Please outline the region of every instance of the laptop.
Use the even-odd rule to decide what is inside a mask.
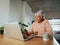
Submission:
[[[21,27],[18,22],[14,22],[12,23],[8,23],[4,25],[4,29],[6,32],[6,34],[4,34],[11,38],[15,38],[16,39],[25,41],[29,40],[34,37],[34,34],[31,35],[26,37],[25,39],[22,33],[21,28]]]

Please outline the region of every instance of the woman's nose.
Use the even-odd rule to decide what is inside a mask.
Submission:
[[[36,18],[39,19],[41,18]]]

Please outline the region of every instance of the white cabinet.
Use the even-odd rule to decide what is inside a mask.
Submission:
[[[60,31],[60,19],[53,19],[48,21],[50,22],[50,23],[52,27],[53,31]]]

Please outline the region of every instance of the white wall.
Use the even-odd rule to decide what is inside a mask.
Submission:
[[[23,20],[23,22],[25,22],[26,24],[27,21],[31,22],[34,18],[34,16],[32,15],[34,15],[32,11],[30,6],[24,1],[23,2],[20,0],[10,0],[10,11],[9,18],[9,22],[17,22],[15,21],[20,22]]]
[[[32,20],[33,22],[34,18],[34,13],[32,11],[30,6],[24,1],[23,4],[23,19],[25,20],[23,20],[25,23],[30,22],[30,24]]]
[[[9,18],[9,22],[20,22],[22,18],[22,1],[20,0],[10,0],[10,11]]]
[[[9,18],[8,19],[9,15],[9,0],[0,0],[0,26],[7,22],[8,22]]]
[[[0,24],[1,25],[8,22],[21,22],[23,19],[23,22],[27,24],[28,21],[30,24],[33,19],[34,21],[34,15],[31,9],[31,8],[25,1],[23,2],[20,0],[0,0],[0,21],[1,19]]]
[[[30,25],[28,23],[32,24],[31,23],[34,19],[34,13],[32,11],[30,6],[24,1],[23,4],[23,22],[28,25],[29,25],[29,27],[27,27],[27,29],[28,31],[30,26]]]

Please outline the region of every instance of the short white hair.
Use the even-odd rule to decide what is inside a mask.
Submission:
[[[35,13],[36,14],[40,14],[40,16],[45,16],[43,10],[40,10]]]

